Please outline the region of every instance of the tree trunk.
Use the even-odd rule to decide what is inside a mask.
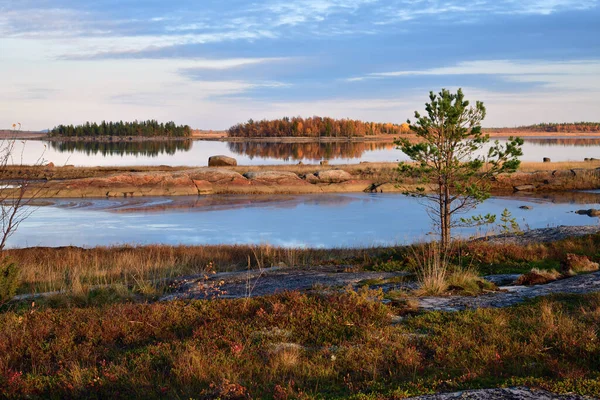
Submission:
[[[441,250],[445,252],[449,249],[451,241],[451,226],[450,191],[449,187],[446,183],[440,191],[440,217],[441,227],[440,231],[441,235],[441,242],[442,246]]]

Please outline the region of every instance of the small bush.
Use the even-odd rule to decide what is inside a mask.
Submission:
[[[12,262],[8,258],[4,258],[0,265],[0,305],[12,299],[16,294],[19,284],[19,270],[16,264]]]

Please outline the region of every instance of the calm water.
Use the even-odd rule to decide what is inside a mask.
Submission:
[[[39,207],[19,228],[15,235],[10,238],[9,247],[45,246],[83,246],[162,243],[167,244],[254,244],[267,243],[280,246],[299,246],[322,247],[388,245],[427,239],[430,222],[423,208],[415,199],[397,194],[330,194],[326,195],[270,196],[221,196],[142,199],[60,200],[53,206]],[[479,207],[476,213],[500,213],[507,207],[523,229],[565,225],[582,225],[597,224],[599,219],[573,214],[577,209],[598,208],[600,193],[586,193],[585,204],[564,203],[556,204],[544,199],[492,198]],[[532,205],[534,210],[520,210],[521,205]],[[462,231],[466,235],[475,231]]]
[[[326,143],[271,143],[249,142],[233,143],[214,141],[137,142],[121,143],[64,143],[33,141],[18,142],[14,154],[13,163],[33,164],[40,158],[58,165],[95,166],[133,166],[138,165],[205,166],[209,157],[213,155],[226,155],[236,158],[240,165],[296,164],[301,161],[307,164],[328,160],[333,164],[345,164],[363,161],[374,162],[392,162],[406,160],[406,156],[391,144],[381,143],[354,143],[348,142]],[[549,157],[554,161],[574,161],[586,158],[600,158],[600,139],[528,139],[523,147],[524,154],[522,161],[541,161],[543,157]]]

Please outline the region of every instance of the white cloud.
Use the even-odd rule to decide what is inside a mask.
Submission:
[[[476,61],[462,62],[455,65],[421,70],[405,70],[373,73],[360,77],[347,78],[347,82],[356,82],[371,79],[397,78],[415,76],[431,76],[482,75],[495,76],[509,82],[536,83],[544,87],[559,89],[600,89],[600,60],[578,60],[557,62],[541,61],[525,61],[492,60],[488,61]]]
[[[442,19],[454,19],[465,22],[477,20],[490,14],[507,15],[529,14],[536,15],[548,15],[558,12],[572,10],[585,10],[594,8],[598,6],[598,0],[479,0],[471,2],[440,0],[397,0],[391,5],[383,7],[377,11],[382,18],[375,24],[385,25],[424,18],[436,17]]]
[[[270,88],[275,89],[285,87],[285,83],[266,81],[221,80],[191,80],[180,72],[186,69],[200,69],[223,70],[268,62],[272,59],[241,59],[187,60],[175,59],[153,60],[97,60],[93,61],[49,60],[42,62],[23,62],[19,58],[0,61],[0,75],[7,78],[0,80],[0,91],[3,95],[0,99],[0,126],[10,126],[12,120],[22,120],[27,129],[44,129],[62,123],[78,123],[86,121],[146,119],[177,120],[183,123],[197,122],[199,127],[204,126],[195,116],[208,112],[207,118],[213,126],[218,124],[216,120],[231,113],[225,110],[235,106],[219,98],[223,96],[241,95],[257,88]],[[15,40],[11,47],[20,48],[23,54],[29,54],[36,48],[27,41]]]

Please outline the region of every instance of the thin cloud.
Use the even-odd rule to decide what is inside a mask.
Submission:
[[[371,73],[365,76],[348,78],[346,82],[358,82],[371,79],[385,79],[418,76],[467,76],[471,75],[494,76],[509,82],[536,83],[549,88],[568,88],[572,89],[587,88],[600,88],[600,60],[577,60],[560,62],[532,61],[491,60],[487,61],[476,61],[462,62],[455,65],[421,70],[406,70]]]

